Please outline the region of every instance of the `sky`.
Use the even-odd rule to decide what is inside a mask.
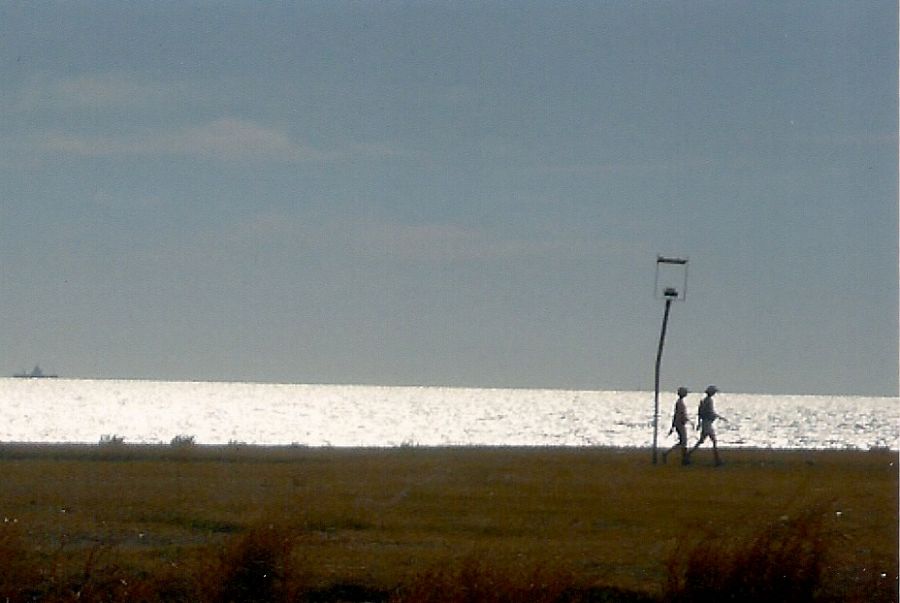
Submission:
[[[657,254],[689,258],[687,298],[671,306],[661,372],[661,388],[718,386],[723,392],[898,396],[898,10],[896,1],[853,2],[295,2],[96,2],[3,2],[0,16],[0,375],[40,367],[65,377],[622,390],[652,390],[664,302],[654,296]]]

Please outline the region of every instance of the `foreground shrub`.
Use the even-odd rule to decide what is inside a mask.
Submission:
[[[254,528],[236,539],[223,553],[219,567],[215,571],[215,583],[212,587],[211,600],[217,603],[240,602],[244,603],[284,601],[294,600],[296,592],[296,576],[291,567],[292,538],[282,530],[272,525]]]
[[[31,601],[31,591],[39,581],[39,574],[28,554],[18,522],[14,520],[4,519],[0,526],[0,600],[12,602],[21,601]]]
[[[700,543],[688,552],[684,559],[674,558],[670,561],[666,600],[673,603],[701,603],[727,600],[733,602],[784,601],[803,603],[817,600],[824,570],[827,545],[821,511],[811,510],[794,519],[785,519],[769,526],[747,540],[739,541],[729,544],[718,541]]]
[[[567,600],[572,581],[571,576],[563,571],[549,571],[537,568],[504,568],[487,562],[481,557],[472,556],[452,564],[424,572],[396,593],[391,599],[392,603],[509,603],[517,602],[548,603]]]

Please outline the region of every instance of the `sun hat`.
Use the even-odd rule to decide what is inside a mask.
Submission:
[[[706,388],[705,393],[708,395],[712,395],[718,392],[718,388],[714,385],[710,385]]]

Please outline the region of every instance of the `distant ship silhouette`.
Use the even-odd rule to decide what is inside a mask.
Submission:
[[[36,379],[41,378],[57,378],[59,375],[51,374],[44,374],[39,365],[35,365],[35,366],[30,373],[24,372],[18,373],[12,376],[16,378],[32,378]]]

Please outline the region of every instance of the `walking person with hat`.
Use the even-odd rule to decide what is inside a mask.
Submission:
[[[679,387],[677,391],[678,397],[675,404],[672,422],[668,435],[671,435],[673,431],[677,431],[679,441],[668,450],[662,453],[663,463],[666,463],[667,455],[677,448],[680,448],[682,464],[685,464],[687,456],[687,439],[686,424],[690,422],[688,416],[684,400],[689,391],[686,387]],[[692,428],[695,427],[691,421]]]
[[[714,411],[713,396],[719,391],[716,386],[710,385],[705,390],[706,396],[701,400],[698,410],[698,418],[701,431],[700,438],[691,450],[685,457],[684,464],[690,464],[691,454],[708,438],[712,441],[714,457],[716,466],[723,465],[717,449],[717,441],[714,426],[714,422],[719,419],[727,420]]]

